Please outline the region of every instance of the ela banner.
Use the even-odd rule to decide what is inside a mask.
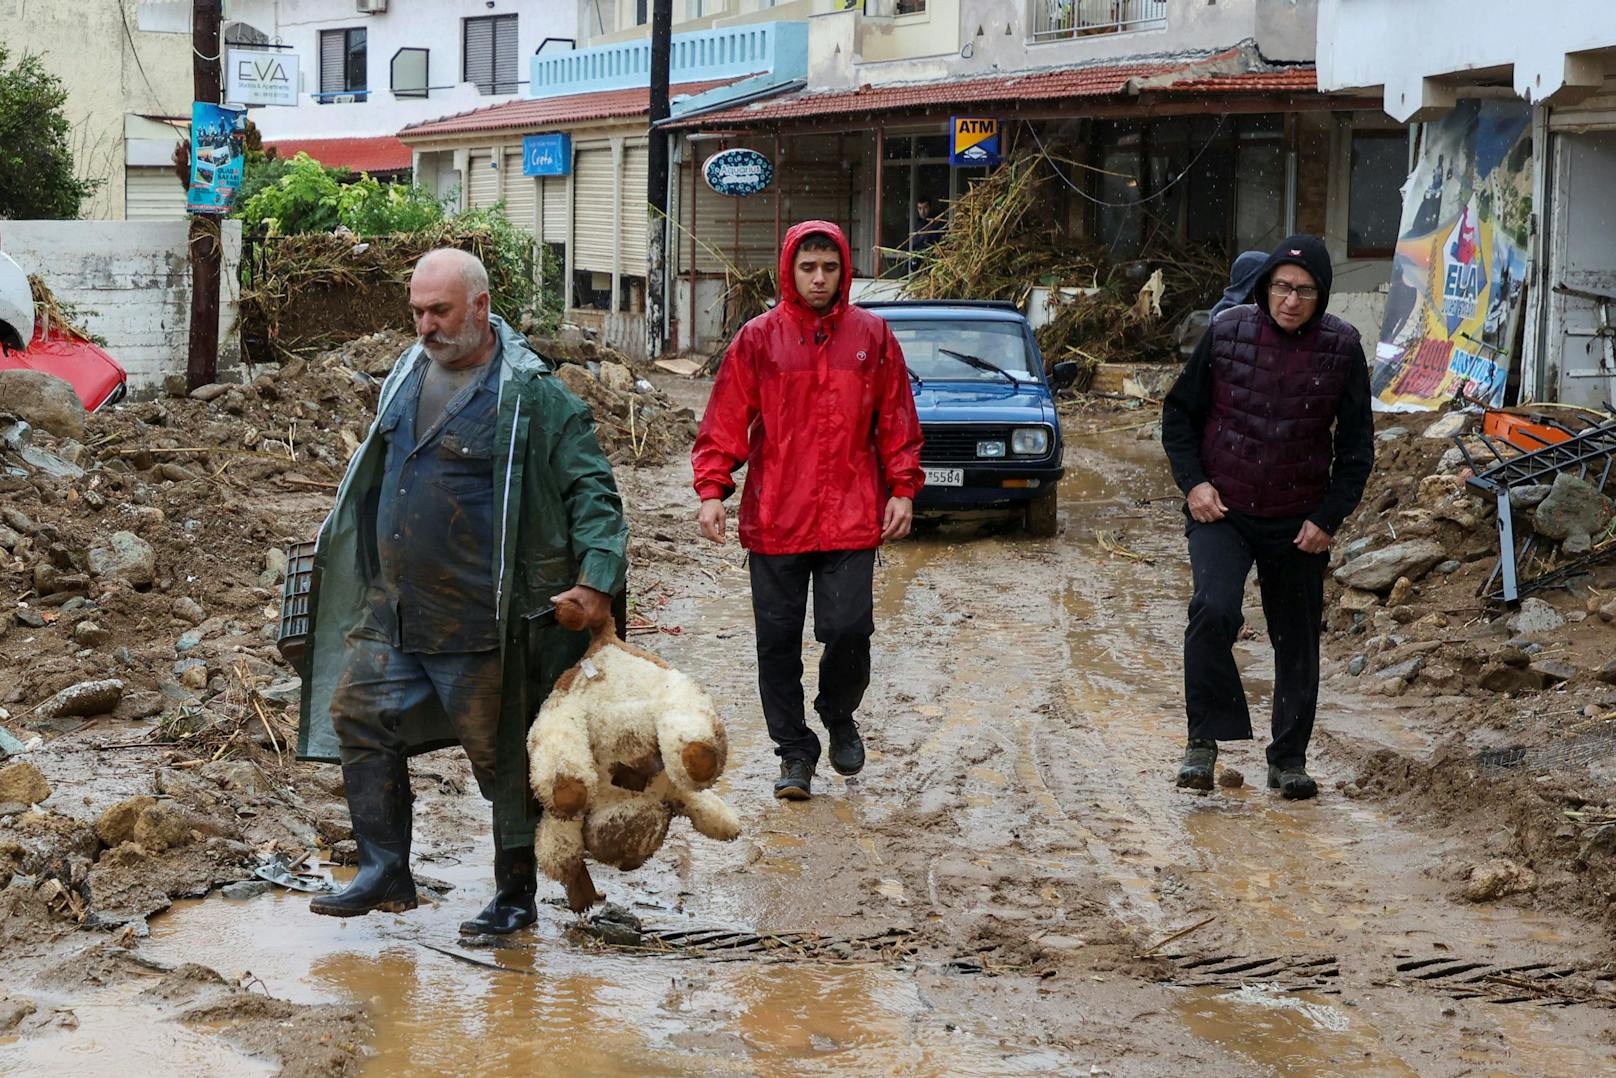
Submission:
[[[1386,411],[1434,410],[1460,395],[1492,407],[1502,405],[1522,309],[1533,182],[1530,107],[1522,102],[1463,100],[1441,120],[1427,125],[1418,163],[1403,189],[1404,206],[1387,306],[1371,376],[1376,409]]]
[[[246,106],[222,105],[204,102],[193,102],[193,120],[191,128],[191,178],[187,196],[187,211],[192,213],[225,215],[232,210],[243,179]]]

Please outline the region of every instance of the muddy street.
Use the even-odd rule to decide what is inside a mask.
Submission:
[[[1287,802],[1263,789],[1262,741],[1227,748],[1221,762],[1250,780],[1197,796],[1170,783],[1182,736],[1179,652],[1188,580],[1176,499],[1155,442],[1071,434],[1060,535],[1035,541],[991,518],[929,522],[911,540],[886,548],[878,571],[875,679],[861,714],[871,762],[852,780],[822,769],[811,802],[777,802],[769,789],[775,766],[758,708],[747,576],[738,547],[695,551],[685,463],[619,471],[637,529],[690,553],[636,565],[640,615],[661,628],[638,639],[704,683],[727,721],[732,755],[719,790],[743,817],[742,839],[718,845],[677,824],[661,854],[636,874],[596,873],[614,911],[592,924],[542,904],[539,925],[495,948],[461,940],[455,925],[482,901],[490,858],[486,809],[453,751],[416,761],[417,875],[436,900],[411,913],[338,921],[310,915],[305,895],[283,890],[181,901],[149,920],[149,939],[125,931],[93,977],[83,932],[15,951],[8,965],[32,986],[7,997],[35,1021],[26,1036],[0,1033],[0,1072],[170,1072],[285,1073],[438,1074],[475,1066],[482,1074],[1163,1074],[1194,1066],[1219,1075],[1529,1075],[1603,1072],[1616,1065],[1601,933],[1567,914],[1457,901],[1452,865],[1478,856],[1463,836],[1426,830],[1352,785],[1359,762],[1381,748],[1422,758],[1431,740],[1393,700],[1332,696],[1323,705],[1314,759],[1324,792],[1316,802]],[[316,1040],[343,1050],[300,1054],[242,1020],[256,1006],[322,1026]],[[173,1016],[198,990],[175,969],[211,968],[234,987],[214,1025]],[[1255,621],[1242,656],[1257,717],[1265,714],[1265,641]]]

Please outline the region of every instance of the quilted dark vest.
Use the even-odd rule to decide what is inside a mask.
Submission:
[[[1249,515],[1264,517],[1305,516],[1319,505],[1328,490],[1333,456],[1332,430],[1352,362],[1358,362],[1358,332],[1349,324],[1327,313],[1301,335],[1286,334],[1255,304],[1230,309],[1213,322],[1213,396],[1202,439],[1201,456],[1204,470],[1228,507]]]

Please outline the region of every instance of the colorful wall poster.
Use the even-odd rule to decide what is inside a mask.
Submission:
[[[1523,301],[1533,184],[1530,107],[1521,101],[1465,100],[1439,121],[1426,125],[1418,161],[1404,188],[1404,207],[1385,316],[1371,373],[1376,409],[1388,411],[1434,410],[1459,396],[1493,407],[1503,404]]]
[[[191,127],[191,179],[187,194],[187,209],[189,213],[227,214],[233,209],[236,196],[242,184],[244,164],[244,137],[247,112],[245,106],[223,105],[205,102],[193,102],[193,119]]]

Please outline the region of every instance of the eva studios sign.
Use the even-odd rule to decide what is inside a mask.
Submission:
[[[703,175],[709,187],[719,194],[743,197],[759,193],[770,185],[774,176],[774,168],[771,161],[760,152],[745,148],[734,148],[721,151],[709,157],[703,166]]]
[[[225,101],[235,104],[297,106],[299,66],[297,53],[279,50],[254,50],[234,48],[227,50]]]

